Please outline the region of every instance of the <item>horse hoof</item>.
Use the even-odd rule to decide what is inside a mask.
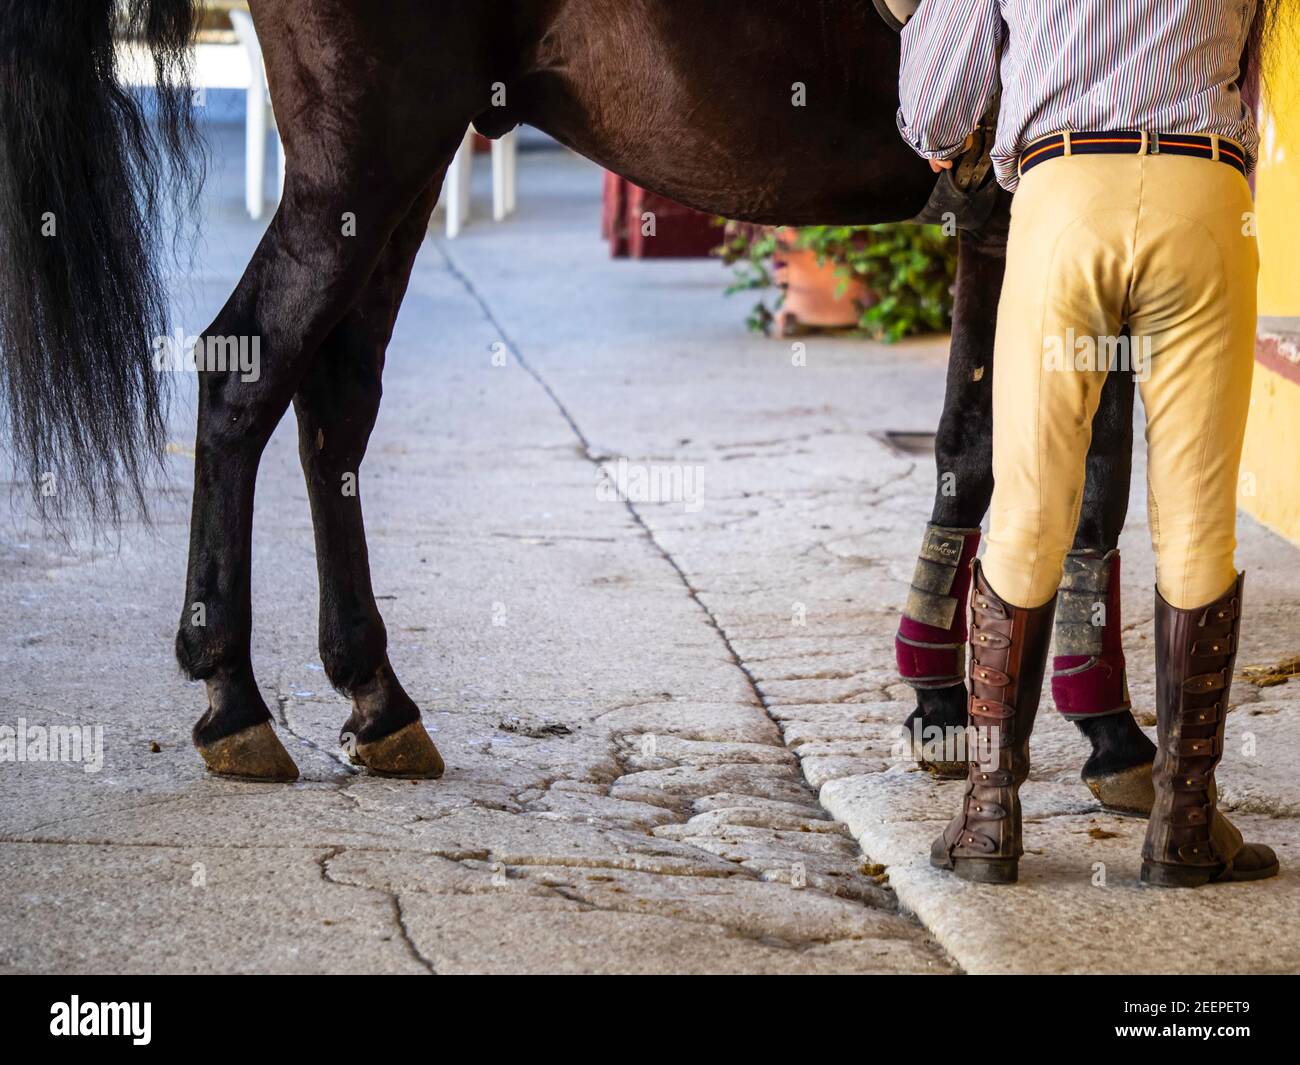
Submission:
[[[968,773],[968,762],[964,760],[944,760],[928,757],[927,753],[937,753],[925,743],[913,742],[912,747],[912,756],[917,765],[935,778],[947,780],[964,779]]]
[[[964,761],[941,761],[927,760],[918,753],[914,752],[914,757],[919,767],[938,779],[952,780],[965,778],[968,774],[968,763]]]
[[[1148,818],[1155,799],[1151,763],[1143,763],[1113,773],[1084,778],[1084,782],[1097,800],[1110,812],[1123,815]]]
[[[197,748],[209,771],[215,774],[234,778],[274,782],[292,782],[299,778],[299,770],[269,724],[262,722]]]
[[[901,728],[910,741],[912,757],[919,767],[938,779],[964,779],[968,772],[968,764],[964,757],[953,756],[965,754],[964,744],[957,742],[957,737],[964,734],[968,720],[967,709],[967,692],[964,683],[943,688],[917,690],[917,704]]]
[[[355,754],[348,752],[353,761],[380,775],[408,778],[437,779],[443,775],[445,767],[437,748],[419,721],[409,723],[394,733],[373,742],[355,744]]]

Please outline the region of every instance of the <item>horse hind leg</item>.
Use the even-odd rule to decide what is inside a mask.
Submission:
[[[223,775],[281,781],[297,779],[297,769],[270,726],[271,718],[251,666],[251,562],[254,486],[262,452],[326,337],[373,269],[383,242],[375,237],[339,238],[338,212],[348,203],[385,238],[389,228],[381,219],[382,203],[360,186],[340,200],[321,200],[318,190],[300,199],[292,172],[281,208],[230,301],[202,337],[204,352],[235,337],[257,342],[258,359],[247,371],[201,371],[195,451],[195,480],[186,597],[176,641],[177,659],[187,676],[205,681],[210,706],[193,729],[193,741],[210,770]]]
[[[259,296],[261,271],[276,259],[273,241],[255,256],[230,302],[203,336],[204,351],[215,338],[258,338],[261,354],[255,379],[242,380],[237,372],[200,372],[198,422],[195,445],[195,477],[186,594],[175,645],[178,662],[188,678],[205,681],[209,706],[192,731],[193,742],[210,770],[221,775],[276,781],[296,780],[299,771],[271,728],[271,716],[254,677],[250,655],[251,627],[250,569],[254,486],[261,454],[288,402],[288,395],[301,364],[299,344],[277,333]]]
[[[353,708],[339,739],[352,761],[380,774],[416,778],[439,778],[445,769],[439,752],[420,723],[420,711],[401,686],[387,656],[387,633],[372,590],[358,480],[360,467],[379,409],[385,352],[405,289],[441,185],[440,178],[425,191],[391,238],[379,264],[358,300],[331,332],[293,400],[299,428],[299,448],[313,519],[320,591],[319,642],[322,663],[333,686],[352,699]]]
[[[992,367],[996,310],[1004,273],[1008,197],[1002,193],[1003,202],[982,231],[961,233],[952,340],[943,410],[936,436],[937,487],[934,504],[895,643],[900,678],[915,688],[916,706],[904,724],[918,763],[938,777],[963,778],[967,772],[964,749],[956,740],[967,724],[967,690],[965,682],[966,600],[970,582],[970,563],[979,547],[979,528],[992,495]]]
[[[1123,648],[1118,541],[1127,513],[1132,466],[1134,382],[1130,373],[1113,370],[1108,376],[1094,420],[1080,520],[1058,598],[1051,693],[1058,710],[1077,725],[1092,747],[1080,776],[1101,804],[1117,812],[1147,816],[1154,800],[1151,769],[1156,747],[1137,725],[1130,708]]]
[[[188,677],[205,680],[210,705],[193,730],[194,743],[210,769],[224,775],[279,781],[296,779],[297,769],[270,727],[271,718],[251,667],[251,545],[255,478],[263,449],[327,340],[379,266],[390,238],[423,192],[443,155],[449,159],[463,131],[429,130],[417,158],[384,152],[388,130],[373,120],[366,127],[323,123],[286,129],[309,168],[300,170],[291,151],[283,202],[231,298],[203,337],[205,352],[213,342],[230,338],[257,338],[261,357],[251,373],[203,371],[200,378],[194,497],[186,597],[176,641],[177,660]],[[400,125],[414,121],[397,101],[383,112]],[[385,181],[375,180],[373,158],[387,158]],[[333,160],[329,169],[309,165],[325,156]]]

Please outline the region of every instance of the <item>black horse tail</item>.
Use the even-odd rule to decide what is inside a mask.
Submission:
[[[118,522],[126,509],[146,515],[146,490],[159,468],[165,445],[166,375],[155,371],[152,338],[166,335],[167,301],[161,266],[163,210],[170,203],[187,213],[195,207],[204,169],[189,90],[190,47],[196,19],[192,0],[0,0],[0,373],[0,406],[20,478],[28,479],[44,517],[58,521],[80,511],[93,523]],[[150,49],[158,91],[151,97],[118,84],[118,38],[139,42]]]

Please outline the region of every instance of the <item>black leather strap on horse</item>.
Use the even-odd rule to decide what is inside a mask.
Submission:
[[[896,32],[900,32],[905,24],[915,12],[923,0],[873,0],[876,9],[884,21]]]

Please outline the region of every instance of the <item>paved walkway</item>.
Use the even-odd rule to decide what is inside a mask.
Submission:
[[[891,729],[907,713],[909,692],[893,681],[891,633],[929,504],[931,464],[891,452],[880,433],[933,428],[940,407],[946,344],[807,341],[807,365],[792,365],[790,343],[746,336],[744,297],[724,302],[716,263],[609,263],[597,238],[597,171],[565,154],[523,157],[520,216],[501,227],[477,223],[457,242],[425,246],[390,353],[384,409],[363,475],[374,575],[400,676],[423,707],[450,768],[438,784],[383,781],[351,771],[333,749],[346,706],[326,685],[314,648],[314,563],[292,427],[281,428],[262,465],[255,553],[255,665],[304,780],[288,788],[210,779],[187,744],[203,691],[178,679],[168,649],[182,589],[187,491],[161,503],[156,537],[129,529],[119,553],[92,560],[24,531],[19,517],[0,523],[0,670],[8,679],[3,721],[103,723],[105,768],[91,775],[72,765],[0,765],[0,899],[11,918],[0,951],[3,969],[836,972],[1296,968],[1300,794],[1287,770],[1300,688],[1238,689],[1223,796],[1281,855],[1288,874],[1266,887],[1151,894],[1134,886],[1140,823],[1103,816],[1077,778],[1085,744],[1047,709],[1029,787],[1025,884],[997,895],[930,874],[923,853],[958,792],[896,762]],[[1243,663],[1272,662],[1295,652],[1300,579],[1293,548],[1246,522],[1241,561],[1252,571]],[[257,236],[230,195],[215,205],[190,333],[220,304]],[[1150,706],[1145,531],[1137,507],[1126,543],[1135,701]],[[185,484],[191,412],[177,414],[175,476]],[[1177,923],[1178,943],[1155,932]]]
[[[826,812],[724,632],[638,511],[599,490],[599,467],[581,421],[572,421],[534,356],[599,370],[592,347],[614,345],[645,290],[605,259],[596,236],[598,175],[565,157],[527,158],[523,216],[506,228],[475,227],[451,254],[431,243],[422,255],[390,355],[383,413],[363,475],[373,566],[398,671],[425,711],[450,768],[440,783],[380,780],[352,770],[335,749],[347,704],[327,687],[315,650],[316,583],[307,510],[291,424],[269,446],[259,486],[255,557],[255,668],[304,779],[290,787],[209,778],[186,738],[203,704],[202,687],[179,680],[169,649],[183,585],[192,408],[176,412],[175,497],[159,500],[157,537],[129,528],[117,553],[63,550],[6,514],[1,541],[3,723],[103,725],[103,767],[96,773],[68,763],[0,764],[0,902],[6,913],[0,968],[11,970],[952,972],[953,966]],[[648,368],[663,341],[720,358],[739,332],[740,307],[721,302],[719,266],[638,269],[663,320],[634,340]],[[196,333],[225,296],[258,235],[229,196],[214,204],[199,281],[177,325]],[[714,314],[714,336],[704,341],[674,295],[683,281]],[[517,309],[544,316],[542,332],[509,314],[521,287],[530,293]],[[627,404],[658,400],[609,381]],[[504,341],[518,353],[497,366],[493,347]]]

